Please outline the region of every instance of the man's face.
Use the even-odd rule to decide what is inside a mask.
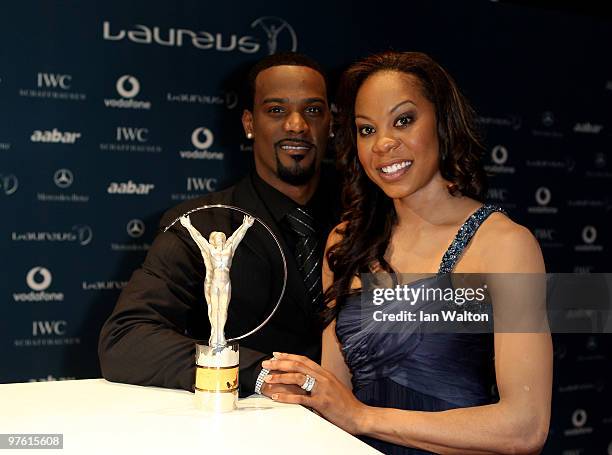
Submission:
[[[330,125],[330,114],[327,101],[325,81],[322,75],[310,67],[282,65],[269,68],[260,72],[255,81],[254,107],[252,112],[245,110],[243,117],[243,125],[247,133],[252,133],[254,140],[254,153],[256,169],[261,178],[273,186],[281,189],[285,185],[300,186],[308,184],[319,170],[326,148]]]

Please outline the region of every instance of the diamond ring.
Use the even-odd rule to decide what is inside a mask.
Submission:
[[[301,386],[301,388],[307,392],[311,392],[315,384],[316,380],[315,378],[309,375],[306,375],[306,379],[305,381]]]

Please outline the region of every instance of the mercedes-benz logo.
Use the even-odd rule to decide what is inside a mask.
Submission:
[[[597,152],[595,155],[594,163],[596,167],[600,169],[605,167],[606,165],[606,157],[604,153],[602,152]]]
[[[544,112],[543,112],[541,121],[544,126],[549,127],[553,125],[555,121],[554,114],[550,111],[546,111]]]
[[[18,185],[18,180],[16,176],[12,174],[7,175],[0,175],[0,188],[5,195],[11,195],[17,191]]]
[[[272,16],[265,16],[254,20],[251,24],[251,28],[260,27],[265,33],[267,38],[268,54],[271,55],[275,53],[280,49],[293,52],[297,51],[297,36],[293,28],[288,22],[281,18]],[[285,35],[287,39],[280,40],[279,37]],[[282,35],[280,34],[284,31],[286,32]],[[280,41],[283,45],[278,45]]]
[[[145,225],[143,221],[139,219],[131,219],[127,224],[127,232],[130,237],[135,238],[139,238],[144,234],[145,230]]]
[[[214,136],[212,132],[208,128],[204,127],[200,127],[195,129],[192,134],[191,139],[193,145],[197,148],[202,150],[207,149],[212,146],[214,140]],[[200,136],[202,133],[204,136],[204,141],[200,140]]]
[[[225,94],[225,102],[226,108],[231,110],[231,109],[235,108],[238,104],[238,95],[235,91],[230,91]]]
[[[76,233],[79,244],[82,246],[88,245],[91,241],[93,237],[93,232],[90,226],[84,225],[76,225],[71,228],[76,232]]]
[[[64,189],[70,187],[73,182],[74,178],[72,172],[68,169],[63,168],[57,170],[54,175],[54,181],[57,186]]]
[[[37,291],[43,291],[47,289],[51,284],[52,280],[52,276],[49,270],[43,267],[37,266],[29,271],[26,276],[26,283],[32,290]],[[38,280],[38,274],[42,278]]]
[[[122,98],[133,98],[139,93],[140,89],[140,84],[137,78],[133,76],[129,75],[122,75],[117,81],[116,85],[116,89],[119,94]],[[128,84],[130,88],[126,88],[126,84]]]

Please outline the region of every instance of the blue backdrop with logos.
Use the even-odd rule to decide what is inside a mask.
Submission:
[[[449,1],[410,2],[360,9],[350,1],[326,2],[314,0],[298,12],[288,2],[200,2],[196,0],[177,2],[51,2],[27,0],[3,6],[0,21],[0,199],[5,215],[0,240],[4,260],[1,279],[0,382],[57,380],[100,376],[96,348],[98,332],[133,270],[141,263],[153,239],[161,212],[181,201],[232,184],[251,167],[251,150],[240,125],[241,79],[247,67],[265,55],[282,50],[297,50],[315,57],[336,76],[348,63],[371,52],[388,48],[428,52],[452,73],[478,110],[480,124],[486,132],[486,166],[492,177],[488,199],[507,208],[513,218],[531,229],[542,245],[549,272],[608,272],[611,243],[612,60],[608,58],[612,29],[604,20],[484,1],[466,3]],[[567,335],[556,337],[553,418],[547,451],[551,453],[612,453],[612,411],[601,404],[612,402],[609,340],[602,335]]]

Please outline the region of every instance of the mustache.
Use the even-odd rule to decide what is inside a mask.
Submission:
[[[274,147],[278,147],[284,144],[282,143],[289,142],[295,144],[301,144],[305,145],[309,147],[315,147],[314,143],[304,139],[294,138],[284,138],[274,143]]]

